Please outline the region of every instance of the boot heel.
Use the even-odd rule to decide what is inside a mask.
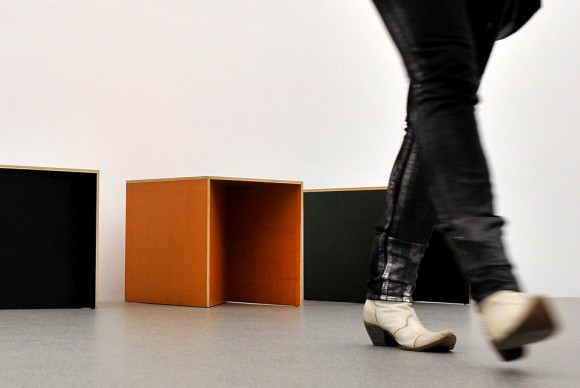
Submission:
[[[497,350],[503,360],[507,362],[515,360],[520,358],[524,356],[524,351],[523,347],[516,347],[518,348],[499,350],[498,348]]]
[[[380,327],[369,323],[365,321],[364,324],[367,332],[374,346],[384,346],[395,347],[399,345],[389,334]]]

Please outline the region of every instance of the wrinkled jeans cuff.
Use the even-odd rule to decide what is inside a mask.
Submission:
[[[386,261],[381,276],[380,294],[370,288],[367,294],[367,299],[403,302],[413,302],[412,295],[415,288],[418,270],[421,261],[428,245],[412,243],[396,239],[392,237],[388,237],[386,243],[386,248],[381,249],[379,253],[382,257],[378,258]]]

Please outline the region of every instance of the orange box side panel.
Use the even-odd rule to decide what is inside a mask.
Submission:
[[[227,186],[227,238],[228,243],[227,296],[229,301],[292,305],[299,306],[301,302],[301,257],[302,189],[301,185],[281,184],[244,183]]]
[[[208,282],[208,180],[180,180],[178,181],[136,182],[127,184],[126,257],[126,266],[125,295],[126,301],[193,306],[207,306],[208,302],[207,290]]]
[[[228,221],[226,217],[226,193],[220,185],[214,181],[210,181],[210,274],[209,305],[212,306],[223,303],[227,301],[227,281],[226,277],[227,265],[227,253],[228,241],[226,235],[226,230]]]

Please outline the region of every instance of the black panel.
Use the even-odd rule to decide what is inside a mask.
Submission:
[[[8,169],[0,169],[0,308],[62,308],[95,307],[97,173],[86,173]]]
[[[304,192],[304,297],[308,300],[320,300],[363,303],[365,299],[371,245],[374,234],[374,227],[385,209],[386,189],[368,190]],[[461,303],[469,303],[468,290],[447,247],[439,234],[434,233],[420,268],[414,299],[418,301]]]
[[[452,253],[445,243],[442,235],[435,231],[432,236],[418,271],[418,276],[416,289],[414,293],[414,300],[419,301],[427,301],[469,304],[469,287],[466,283],[452,255]]]
[[[304,192],[304,297],[308,300],[321,300],[351,302],[364,302],[366,291],[365,285],[368,275],[369,255],[373,234],[373,228],[384,209],[385,197],[385,190],[353,191]]]

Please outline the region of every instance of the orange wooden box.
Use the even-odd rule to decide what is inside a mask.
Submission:
[[[289,182],[207,177],[127,181],[126,260],[125,301],[136,302],[209,307],[229,301],[300,306],[302,301],[303,256],[302,237],[303,190],[301,182]]]

